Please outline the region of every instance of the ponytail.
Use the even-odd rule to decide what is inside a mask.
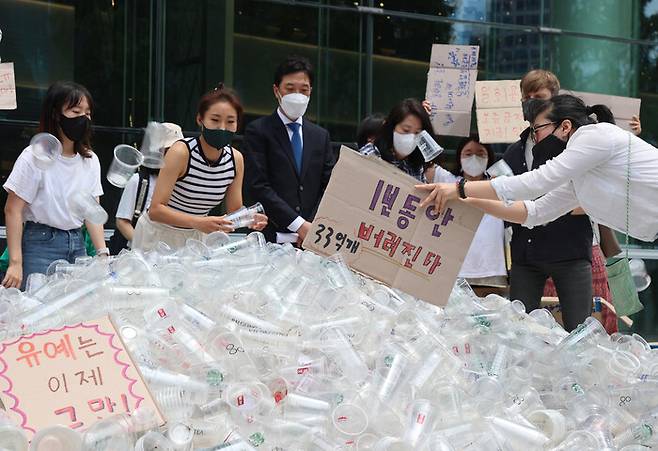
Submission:
[[[606,106],[602,104],[598,104],[596,105],[588,106],[586,109],[586,114],[589,116],[593,114],[596,116],[597,122],[605,122],[615,124],[615,120],[613,114],[610,109]]]

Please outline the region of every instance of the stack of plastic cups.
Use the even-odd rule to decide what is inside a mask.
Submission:
[[[150,431],[145,434],[137,440],[134,450],[137,451],[177,451],[173,443],[166,437],[159,432]]]
[[[262,205],[258,202],[257,203],[247,208],[243,207],[240,209],[232,213],[225,216],[225,219],[229,220],[233,225],[235,229],[247,227],[252,227],[255,223],[255,214],[264,214],[264,209]]]

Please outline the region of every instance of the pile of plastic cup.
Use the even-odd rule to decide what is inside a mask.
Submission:
[[[143,410],[107,417],[79,432],[58,425],[38,431],[29,449],[98,451],[213,450],[414,450],[426,451],[488,450],[637,450],[658,447],[658,356],[639,335],[607,334],[597,319],[591,318],[568,334],[545,309],[526,313],[522,303],[493,295],[479,299],[462,279],[455,284],[447,306],[436,307],[350,271],[340,256],[325,258],[285,245],[267,244],[259,232],[234,241],[219,233],[202,242],[191,239],[181,250],[161,244],[148,253],[128,252],[108,258],[80,258],[76,263],[54,262],[46,275],[30,275],[25,292],[0,288],[0,339],[110,315],[166,422],[160,425],[152,411]],[[10,415],[0,415],[0,450],[28,450],[27,437]]]

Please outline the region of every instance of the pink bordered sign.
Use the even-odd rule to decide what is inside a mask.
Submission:
[[[7,412],[26,432],[30,437],[40,429],[55,424],[66,425],[73,429],[84,430],[100,419],[120,413],[129,413],[142,406],[148,406],[155,412],[161,423],[165,422],[109,317],[104,317],[100,319],[31,334],[0,344],[0,390],[2,401]]]

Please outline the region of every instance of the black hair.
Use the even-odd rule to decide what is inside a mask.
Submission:
[[[310,84],[312,87],[314,77],[312,65],[308,58],[297,55],[289,55],[277,68],[274,74],[274,85],[279,86],[284,76],[292,73],[303,72],[308,76]]]
[[[385,120],[384,124],[381,128],[379,134],[374,143],[380,153],[383,160],[390,162],[397,160],[393,150],[393,134],[395,126],[402,121],[409,115],[413,115],[420,119],[422,130],[426,131],[436,140],[431,122],[428,114],[419,100],[412,98],[407,98],[398,103],[389,113]],[[415,169],[425,168],[426,166],[424,158],[420,150],[416,147],[412,153],[405,158],[411,165]]]
[[[384,115],[380,113],[375,113],[364,118],[357,130],[357,134],[356,138],[358,149],[360,149],[367,144],[369,139],[377,136],[384,123],[385,119]]]
[[[562,94],[547,100],[543,100],[541,104],[533,105],[533,121],[539,113],[548,112],[547,117],[550,120],[558,124],[565,120],[570,120],[574,129],[577,129],[582,126],[602,122],[615,123],[614,116],[607,106],[600,104],[587,107],[583,100],[572,95]],[[589,116],[596,115],[596,121]]]
[[[492,149],[488,144],[484,144],[480,142],[479,134],[473,133],[468,137],[462,138],[459,142],[456,151],[456,158],[455,175],[461,175],[462,173],[461,154],[466,145],[472,142],[478,143],[486,149],[488,159],[487,164],[487,168],[495,163],[495,155]]]
[[[88,90],[83,86],[74,82],[68,81],[58,81],[50,86],[43,102],[40,117],[39,132],[49,133],[59,138],[60,136],[60,120],[63,110],[73,107],[79,104],[83,98],[87,99],[92,117],[94,108],[93,100]],[[74,143],[74,148],[75,152],[86,158],[91,158],[91,127],[89,127],[81,140]]]

